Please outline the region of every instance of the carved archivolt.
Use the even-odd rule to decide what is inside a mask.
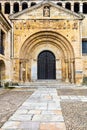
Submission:
[[[52,45],[56,47],[62,51],[62,53],[63,51],[66,58],[69,57],[73,58],[74,56],[74,52],[73,48],[67,39],[61,35],[52,31],[41,31],[43,32],[39,32],[29,37],[24,43],[20,50],[20,56],[18,57],[23,58],[25,58],[23,57],[29,58],[29,56],[31,53],[31,49],[35,47],[37,48],[38,44],[40,47],[40,45],[44,43],[44,45],[47,47],[45,48],[49,48],[48,44],[49,43],[50,43],[49,45]]]

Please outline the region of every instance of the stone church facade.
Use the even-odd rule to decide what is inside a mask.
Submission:
[[[78,8],[80,13],[71,10],[59,5],[54,2],[50,1],[45,1],[39,2],[36,4],[33,3],[34,5],[30,7],[26,7],[26,9],[23,9],[23,6],[19,6],[19,12],[12,4],[10,9],[8,5],[7,11],[6,8],[6,4],[4,9],[3,7],[6,1],[2,2],[1,9],[3,13],[4,10],[4,16],[1,12],[0,19],[0,32],[1,36],[0,41],[1,41],[0,45],[0,49],[3,50],[4,47],[4,53],[1,53],[3,51],[0,51],[0,76],[1,84],[5,82],[15,82],[19,83],[23,82],[24,83],[39,80],[43,80],[52,79],[57,80],[63,82],[68,82],[72,83],[81,84],[83,80],[84,79],[82,78],[87,76],[87,70],[86,63],[87,65],[86,54],[86,43],[87,37],[86,24],[86,14],[82,13],[82,2],[80,8]],[[16,13],[15,14],[12,10],[14,7],[14,12],[16,9]],[[2,33],[2,30],[4,30],[4,33]],[[21,7],[22,9],[21,11],[20,9]]]

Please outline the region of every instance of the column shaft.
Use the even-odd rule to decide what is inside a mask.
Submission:
[[[28,81],[28,70],[27,61],[26,64],[26,81]]]
[[[64,4],[63,2],[62,7],[65,8],[65,3]]]
[[[80,13],[84,12],[83,11],[83,5],[84,4],[80,3]]]
[[[13,14],[13,5],[11,5],[10,15],[11,14]]]
[[[71,11],[74,11],[74,5],[75,4],[71,3]]]
[[[71,61],[71,82],[74,83],[74,70],[75,72],[74,67],[74,61]]]
[[[3,2],[2,5],[2,12],[5,13],[4,11],[5,11]]]
[[[66,66],[66,80],[64,81],[69,82],[69,71],[68,60],[67,59],[65,60]]]
[[[22,11],[22,5],[19,6],[19,11]]]

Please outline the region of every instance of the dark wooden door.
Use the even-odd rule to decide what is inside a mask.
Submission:
[[[56,77],[55,61],[55,57],[53,53],[49,51],[44,51],[40,53],[38,57],[38,79],[55,79]]]

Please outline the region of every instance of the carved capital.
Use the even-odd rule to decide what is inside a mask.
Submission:
[[[68,63],[70,61],[68,59],[64,59],[65,63]]]
[[[74,58],[71,58],[70,61],[72,63],[76,62],[75,61]]]

